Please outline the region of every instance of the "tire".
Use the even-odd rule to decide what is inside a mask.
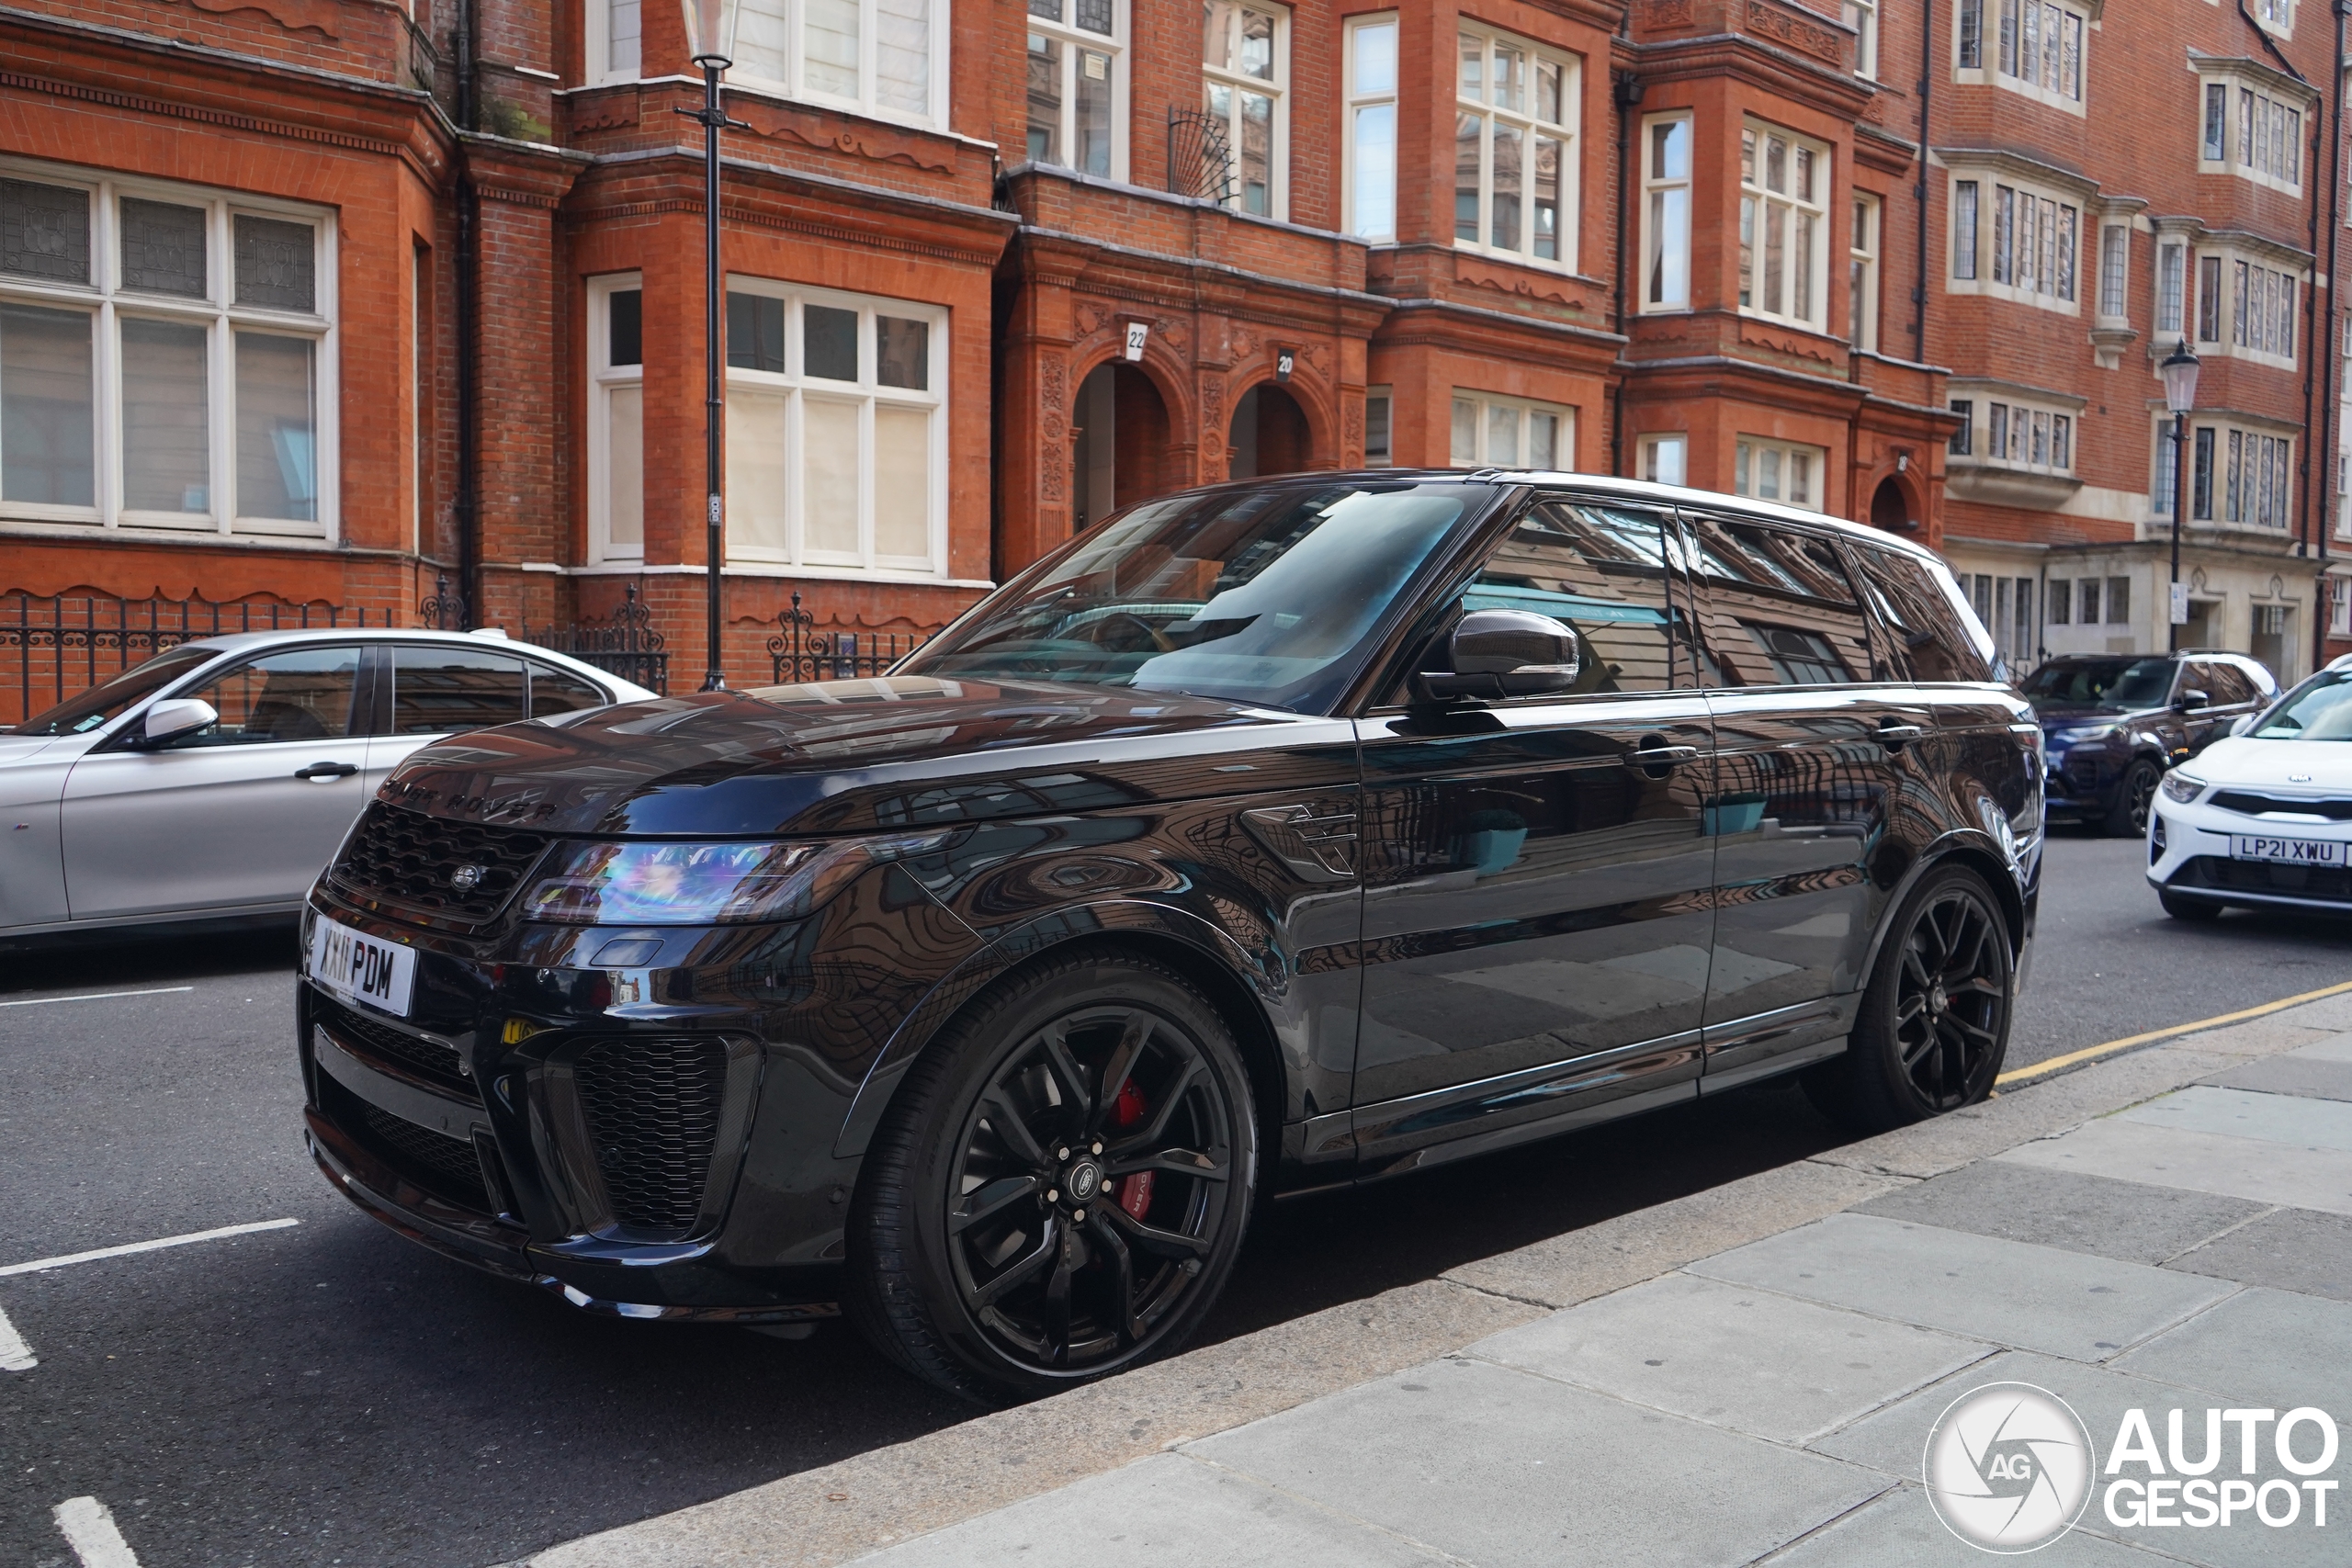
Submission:
[[[2133,761],[2120,782],[2113,805],[2109,809],[2103,822],[2108,836],[2145,839],[2154,798],[2161,783],[2162,772],[2153,761],[2143,758]]]
[[[1930,872],[1902,903],[1881,945],[1846,1055],[1807,1074],[1804,1084],[1818,1108],[1849,1130],[1872,1134],[1949,1112],[1984,1099],[1991,1090],[2007,1054],[2012,1013],[2013,950],[2001,908],[1981,877],[1962,866]]]
[[[2207,900],[2177,895],[2167,889],[2158,889],[2159,901],[2165,914],[2175,919],[2191,923],[2209,923],[2219,919],[2223,911],[2223,905]]]
[[[969,1006],[915,1062],[870,1145],[849,1218],[847,1314],[885,1356],[930,1382],[981,1404],[1046,1393],[1124,1370],[1178,1348],[1200,1325],[1231,1274],[1250,1219],[1260,1156],[1251,1085],[1234,1036],[1215,1007],[1175,970],[1145,957],[1099,953],[1054,960],[1019,975]]]

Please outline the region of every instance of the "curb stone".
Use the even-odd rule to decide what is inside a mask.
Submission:
[[[1451,1269],[1435,1279],[1312,1314],[1061,1393],[676,1511],[548,1548],[507,1568],[825,1568],[1458,1350],[1505,1329],[1842,1211],[1886,1192],[2067,1131],[2222,1072],[2352,1030],[2352,998],[2333,998],[2247,1023],[2217,1029],[2090,1063],[1950,1116],[1873,1137]]]

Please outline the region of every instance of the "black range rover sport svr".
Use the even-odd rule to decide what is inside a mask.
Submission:
[[[1375,472],[1228,484],[1130,508],[1024,570],[887,677],[662,699],[466,735],[415,754],[386,783],[310,897],[298,1021],[311,1147],[328,1176],[363,1210],[443,1253],[621,1316],[763,1323],[846,1314],[906,1368],[978,1398],[1039,1391],[1113,1371],[1180,1344],[1216,1300],[1259,1197],[1373,1179],[1793,1072],[1826,1110],[1865,1129],[1939,1114],[1984,1097],[2000,1068],[2037,900],[2044,775],[2031,712],[1990,674],[1986,639],[1933,557],[1872,530],[1728,498],[1564,474]]]

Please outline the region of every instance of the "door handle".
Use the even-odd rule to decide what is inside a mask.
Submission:
[[[1625,754],[1628,764],[1648,773],[1655,777],[1663,777],[1667,772],[1678,765],[1696,761],[1702,755],[1700,748],[1691,745],[1660,744],[1636,748]]]
[[[351,776],[359,771],[356,765],[345,762],[322,761],[316,762],[294,772],[292,777],[301,780],[337,779]]]
[[[1928,732],[1925,727],[1916,724],[1890,720],[1882,720],[1876,733],[1883,745],[1891,751],[1899,750],[1905,744],[1924,739]]]

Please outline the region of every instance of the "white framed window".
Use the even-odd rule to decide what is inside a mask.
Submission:
[[[1734,492],[1743,496],[1815,510],[1822,507],[1821,484],[1826,474],[1826,449],[1742,435],[1736,440]]]
[[[642,285],[639,274],[620,274],[591,279],[588,286],[589,431],[589,497],[591,556],[595,560],[641,560],[644,555]]]
[[[2199,252],[2197,258],[2197,334],[2200,342],[2219,345],[2230,355],[2285,368],[2295,367],[2298,311],[2303,274],[2228,252]]]
[[[1856,75],[1875,81],[1878,74],[1878,0],[1845,0],[1843,17],[1846,23],[1856,34]]]
[[[2329,632],[2331,636],[2341,637],[2352,636],[2352,580],[2332,576],[2326,580],[2329,603]]]
[[[1816,330],[1826,324],[1827,202],[1832,179],[1828,149],[1775,127],[1751,121],[1742,130],[1739,303],[1741,312]]]
[[[2286,39],[2292,36],[2295,0],[2256,0],[2255,14],[2259,25],[2266,30]]]
[[[1959,291],[1984,294],[2071,314],[2078,313],[2078,271],[2082,222],[2079,198],[2070,193],[2037,187],[2015,179],[1977,177],[1955,179],[1953,186],[1952,283]]]
[[[1493,468],[1562,470],[1574,468],[1575,411],[1558,406],[1456,389],[1452,397],[1450,414],[1450,465],[1458,468]]]
[[[1455,142],[1455,246],[1524,263],[1573,271],[1577,258],[1577,129],[1580,121],[1580,63],[1577,57],[1547,51],[1509,35],[1464,29],[1457,39]]]
[[[2199,173],[2228,174],[2292,195],[2301,195],[2306,115],[2314,100],[2293,85],[2242,73],[2208,73],[2200,77]]]
[[[2099,281],[2098,313],[2101,321],[2120,323],[2128,320],[2128,280],[2130,274],[2131,229],[2127,223],[2109,222],[2100,227]]]
[[[1204,107],[1223,127],[1233,163],[1234,188],[1230,202],[1238,210],[1278,219],[1286,217],[1288,10],[1283,6],[1236,0],[1204,0],[1203,10]]]
[[[1396,213],[1399,21],[1396,12],[1351,18],[1344,36],[1347,130],[1343,149],[1347,232],[1372,242],[1396,239]]]
[[[1368,468],[1393,466],[1393,391],[1389,386],[1367,387],[1365,400],[1363,463]]]
[[[2293,438],[2290,434],[2231,425],[2193,423],[2190,448],[2190,519],[2282,529],[2290,523],[2294,500]]]
[[[1957,0],[1954,36],[1954,63],[1960,81],[1992,84],[2078,114],[2084,111],[2087,73],[2088,13],[2083,6],[2059,0]]]
[[[1645,311],[1689,309],[1692,207],[1691,173],[1693,120],[1688,114],[1654,117],[1643,121],[1643,276],[1641,304]]]
[[[949,10],[947,0],[740,0],[735,21],[733,63],[726,74],[729,85],[850,109],[860,114],[924,125],[945,123]]]
[[[1955,398],[1950,406],[1962,415],[1962,427],[1951,438],[1949,452],[1981,465],[2065,477],[2074,473],[2077,411],[2044,403],[2041,405],[2006,392],[1996,396]]]
[[[937,576],[945,560],[947,312],[934,307],[732,276],[727,296],[727,534],[729,562]]]
[[[31,522],[331,539],[337,535],[335,226],[330,212],[257,197],[0,159],[0,516]]]
[[[1849,342],[1854,348],[1871,353],[1878,349],[1879,279],[1882,204],[1877,197],[1858,194],[1853,200],[1852,228],[1849,239]]]
[[[584,0],[586,17],[586,81],[591,84],[638,80],[642,74],[642,0]]]
[[[2159,243],[2156,253],[2155,307],[2155,329],[2158,334],[2185,333],[2186,268],[2186,244],[2177,239]]]
[[[1639,444],[1639,477],[1651,482],[1679,486],[1688,484],[1688,437],[1686,434],[1675,433],[1643,436]]]
[[[1025,62],[1027,114],[1026,153],[1028,161],[1123,180],[1127,171],[1125,123],[1128,113],[1125,51],[1127,0],[1028,0]]]

